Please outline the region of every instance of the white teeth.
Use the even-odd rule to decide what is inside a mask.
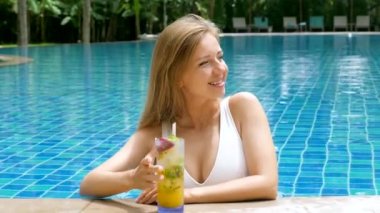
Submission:
[[[224,84],[224,81],[220,81],[216,82],[211,82],[208,84],[215,86],[219,85],[220,86]]]

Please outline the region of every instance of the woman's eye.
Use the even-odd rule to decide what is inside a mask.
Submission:
[[[203,66],[209,63],[207,62],[209,61],[204,61],[200,63],[199,66]]]

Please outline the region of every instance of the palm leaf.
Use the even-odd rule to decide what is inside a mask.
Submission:
[[[61,25],[65,25],[73,19],[69,16],[65,17],[61,22]]]

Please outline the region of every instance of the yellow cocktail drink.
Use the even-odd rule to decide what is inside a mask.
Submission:
[[[162,165],[164,169],[163,171],[164,179],[159,182],[158,185],[157,200],[159,208],[159,212],[164,212],[165,209],[171,209],[171,211],[178,208],[179,212],[183,212],[184,196],[184,141],[182,138],[178,138],[174,136],[170,136],[167,138],[162,138],[156,139],[156,146],[159,153],[157,160],[157,164]]]

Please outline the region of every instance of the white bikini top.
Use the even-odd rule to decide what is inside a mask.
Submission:
[[[212,185],[224,182],[231,180],[248,176],[248,173],[241,139],[231,114],[229,107],[229,97],[224,98],[220,105],[220,136],[218,149],[216,159],[213,167],[209,175],[203,183],[198,182],[185,170],[184,174],[185,188],[190,188],[202,186]],[[168,125],[162,125],[163,136],[166,136],[168,132]]]

